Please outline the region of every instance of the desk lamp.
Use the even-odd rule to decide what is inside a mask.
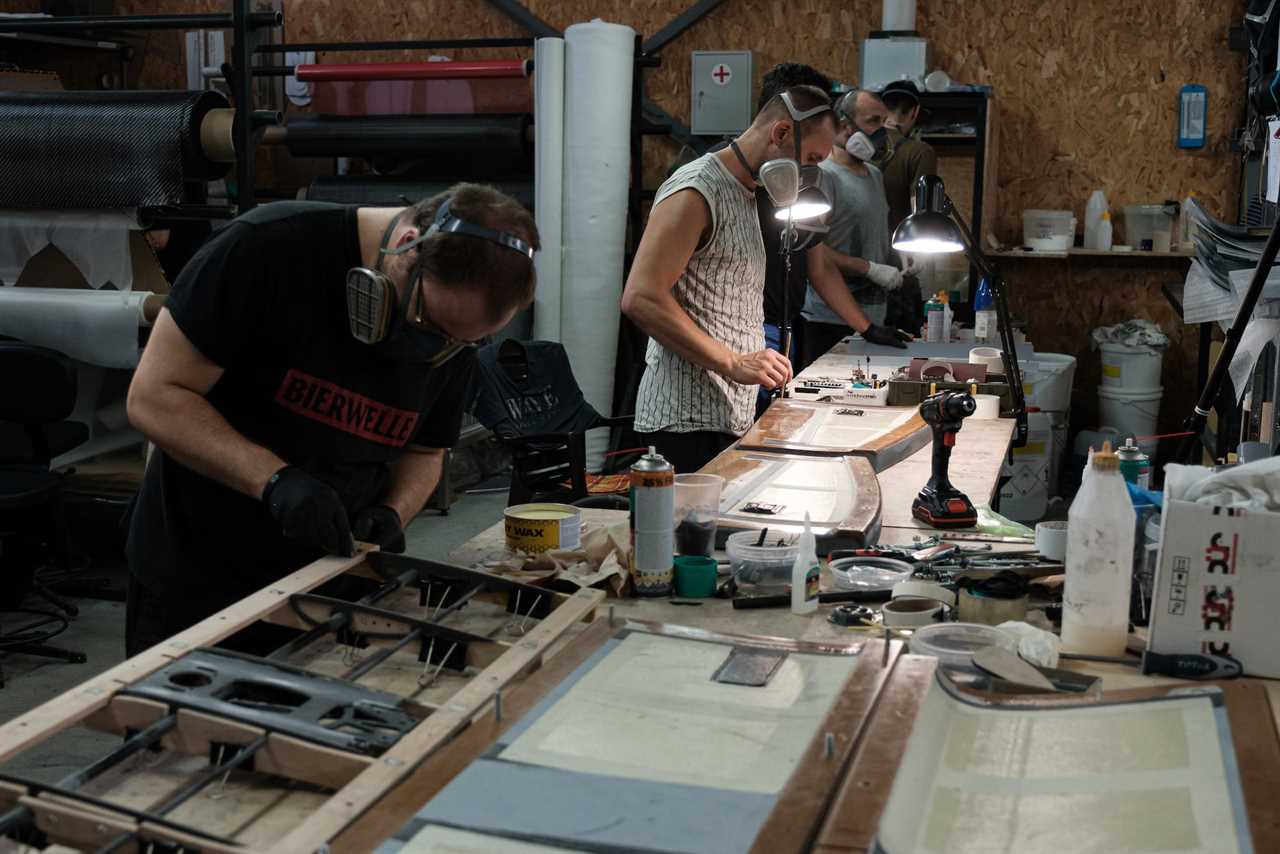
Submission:
[[[940,254],[966,252],[972,264],[988,282],[996,307],[1005,376],[1010,389],[1013,414],[1016,424],[1012,447],[1025,447],[1028,432],[1025,396],[1019,369],[1003,279],[983,252],[946,192],[942,179],[935,175],[922,175],[917,179],[912,205],[912,212],[895,230],[891,243],[895,250],[924,254]]]

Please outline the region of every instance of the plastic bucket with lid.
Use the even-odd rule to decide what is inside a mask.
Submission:
[[[1162,352],[1152,348],[1131,346],[1121,343],[1107,343],[1100,344],[1102,364],[1101,386],[1132,391],[1151,391],[1161,388]]]
[[[1125,233],[1127,242],[1136,250],[1170,252],[1174,217],[1177,206],[1155,205],[1131,205],[1125,207]]]
[[[1070,409],[1070,400],[1077,360],[1074,356],[1052,353],[1036,353],[1033,359],[1019,361],[1027,405],[1035,406],[1044,411],[1064,411]]]
[[[1064,251],[1071,248],[1074,242],[1076,220],[1069,210],[1042,210],[1030,209],[1023,211],[1024,245],[1038,251]]]
[[[1100,421],[1107,427],[1115,428],[1121,435],[1150,436],[1157,432],[1157,421],[1163,394],[1163,388],[1133,391],[1127,389],[1102,386],[1098,389],[1100,409]],[[1156,439],[1137,442],[1145,453],[1154,458],[1158,443]]]

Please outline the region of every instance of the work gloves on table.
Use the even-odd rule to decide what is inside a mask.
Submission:
[[[908,343],[914,340],[911,335],[899,329],[886,327],[872,323],[868,328],[861,333],[863,339],[870,343],[879,345],[905,349]]]
[[[263,493],[263,500],[274,519],[280,523],[286,536],[334,555],[354,556],[356,539],[376,544],[384,551],[403,553],[406,545],[401,519],[395,510],[385,505],[373,506],[360,511],[350,524],[341,498],[333,488],[296,466],[287,466],[271,476]]]

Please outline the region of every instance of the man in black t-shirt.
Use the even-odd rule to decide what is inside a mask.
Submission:
[[[129,519],[127,649],[131,656],[325,554],[354,555],[356,538],[392,551],[404,551],[403,525],[417,514],[439,481],[445,450],[456,440],[475,356],[468,344],[500,330],[534,296],[533,254],[539,238],[532,217],[518,203],[490,187],[464,184],[405,209],[361,208],[321,203],[281,202],[257,207],[218,231],[184,267],[156,323],[128,393],[128,418],[156,445]],[[250,639],[239,648],[261,654],[261,644]]]

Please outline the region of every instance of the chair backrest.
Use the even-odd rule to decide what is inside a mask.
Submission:
[[[74,409],[77,393],[77,376],[72,361],[59,352],[46,348],[15,341],[0,341],[0,421],[36,426],[49,424],[65,420]]]
[[[472,390],[471,411],[488,428],[503,438],[552,433],[580,433],[599,424],[601,416],[585,399],[574,375],[562,344],[549,341],[520,342],[509,339],[500,343],[480,348],[477,352],[477,370]]]

